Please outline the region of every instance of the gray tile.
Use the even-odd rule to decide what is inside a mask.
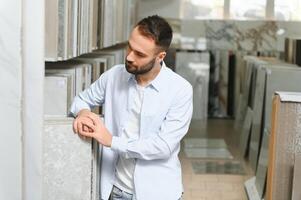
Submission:
[[[240,137],[240,144],[239,142],[240,151],[243,157],[246,155],[247,149],[248,151],[249,146],[248,142],[250,137],[251,132],[252,118],[253,112],[249,107],[243,124],[243,125]]]
[[[256,171],[257,165],[257,160],[259,152],[259,144],[256,142],[259,141],[259,138],[262,133],[263,108],[264,102],[265,87],[266,77],[266,73],[265,69],[262,68],[265,66],[258,66],[256,74],[256,82],[254,100],[254,109],[253,113],[252,122],[251,132],[249,158],[251,166],[254,172]]]
[[[269,133],[265,133],[263,136],[260,152],[257,169],[256,172],[256,178],[255,185],[258,192],[258,195],[262,198],[264,197],[264,193],[266,186],[267,171],[268,165],[268,160],[269,142]]]
[[[185,148],[184,151],[187,157],[190,158],[198,158],[215,159],[219,159],[217,158],[226,159],[233,159],[233,157],[231,153],[225,148],[214,148],[210,149],[206,148]]]
[[[194,173],[199,174],[236,174],[241,175],[245,174],[244,167],[243,169],[242,163],[241,163],[238,161],[225,161],[222,160],[218,161],[192,161],[192,166]]]
[[[176,52],[176,67],[175,71],[184,78],[192,85],[193,89],[193,105],[194,109],[192,119],[202,120],[206,123],[208,108],[208,101],[209,79],[209,52],[201,52],[203,53],[196,52],[190,53],[192,52]]]
[[[301,69],[293,65],[283,64],[280,63],[276,64],[271,63],[267,63],[258,68],[259,72],[258,73],[260,77],[258,84],[262,84],[262,86],[257,85],[261,88],[255,92],[256,98],[254,114],[255,112],[254,119],[252,130],[250,148],[250,160],[252,169],[256,172],[258,159],[260,148],[260,142],[262,138],[263,132],[269,132],[271,123],[270,119],[272,106],[272,100],[275,91],[283,91],[300,92],[301,90],[299,86],[301,83],[300,75],[301,77]],[[261,101],[263,104],[262,110],[263,116],[260,124],[259,120],[261,119],[260,115],[261,105]],[[264,86],[263,77],[265,73],[266,78],[265,87]],[[261,99],[262,94],[264,95],[263,102]],[[266,90],[262,93],[262,88]],[[263,129],[260,128],[263,127]]]
[[[75,200],[90,200],[92,188],[94,188],[91,183],[93,179],[92,161],[93,159],[91,139],[83,140],[73,133],[72,124],[73,119],[61,118],[46,118],[43,139],[43,199],[48,200],[66,199]],[[92,183],[96,185],[96,182]]]

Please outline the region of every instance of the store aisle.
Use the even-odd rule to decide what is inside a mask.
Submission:
[[[184,200],[248,200],[243,185],[246,180],[251,177],[251,171],[248,165],[244,160],[240,158],[237,148],[237,144],[238,134],[233,131],[233,121],[231,120],[212,119],[208,121],[207,130],[201,130],[198,126],[200,123],[194,120],[191,125],[188,133],[183,140],[180,154],[180,158],[182,165],[183,172],[184,196]],[[197,155],[190,156],[185,149],[187,145],[184,140],[194,138],[194,142],[201,139],[208,141],[214,139],[224,140],[227,146],[227,148],[233,157],[231,159],[227,158],[217,158],[218,154],[214,159],[211,154],[211,156],[204,158]],[[213,147],[209,145],[206,152],[210,152],[209,150]]]

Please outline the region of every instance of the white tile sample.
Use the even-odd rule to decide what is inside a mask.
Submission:
[[[194,94],[193,97],[193,114],[192,118],[195,119],[204,121],[204,124],[206,124],[208,108],[208,101],[209,79],[209,56],[208,52],[195,53],[183,52],[176,52],[176,72],[184,78],[192,85]]]
[[[46,75],[44,82],[44,114],[47,115],[65,116],[65,118],[68,114],[68,111],[71,105],[71,77],[70,75],[62,76],[53,76]]]
[[[74,118],[46,118],[43,139],[43,199],[48,200],[66,199],[75,200],[88,200],[92,199],[92,192],[96,187],[91,184],[97,184],[96,182],[97,176],[93,173],[97,172],[93,168],[95,158],[93,158],[92,141],[91,139],[82,139],[77,135],[73,133],[72,124]]]

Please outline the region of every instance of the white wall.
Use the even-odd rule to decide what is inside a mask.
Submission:
[[[0,78],[0,137],[0,200],[41,200],[41,175],[42,153],[41,149],[43,120],[43,94],[42,90],[43,86],[44,68],[44,1],[24,0],[12,0],[8,1],[2,1],[0,7]]]
[[[22,134],[21,113],[22,82],[21,35],[21,5],[19,0],[12,0],[10,1],[2,1],[0,7],[0,57],[0,137],[1,135],[0,144],[0,199],[21,199],[22,187],[21,181],[22,173],[22,149],[21,138]]]
[[[42,139],[43,127],[43,95],[44,73],[45,66],[44,59],[44,42],[45,22],[44,1],[28,0],[24,0],[22,8],[22,27],[23,31],[22,38],[22,55],[23,61],[22,65],[23,71],[23,104],[22,106],[23,128],[23,194],[22,199],[27,200],[42,200]]]

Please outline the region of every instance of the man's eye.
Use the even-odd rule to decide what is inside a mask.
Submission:
[[[136,55],[140,57],[144,57],[144,54],[137,52]]]

